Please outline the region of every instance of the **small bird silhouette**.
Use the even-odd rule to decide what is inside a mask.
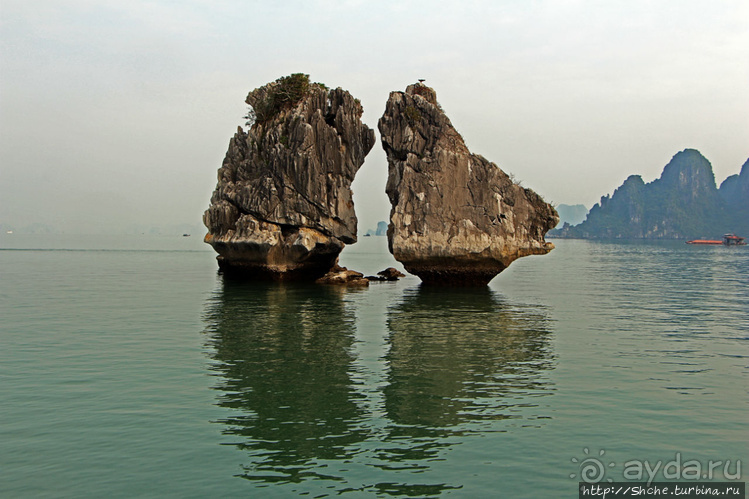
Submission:
[[[424,79],[418,79],[419,84],[420,83],[422,83],[426,80]]]

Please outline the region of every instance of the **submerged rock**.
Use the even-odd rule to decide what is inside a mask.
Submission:
[[[402,263],[407,271],[420,277],[424,283],[454,285],[484,285],[516,259],[528,255],[548,253],[554,246],[544,240],[545,233],[556,225],[559,218],[554,208],[533,191],[517,184],[501,169],[481,156],[471,153],[437,102],[435,90],[419,83],[408,86],[405,92],[391,92],[383,117],[378,121],[382,144],[388,158],[389,170],[386,190],[392,206],[388,234],[389,249],[396,259]]]
[[[331,284],[353,286],[369,286],[369,279],[364,277],[362,273],[336,265],[324,275],[315,281],[317,284]]]
[[[393,267],[390,267],[382,271],[378,272],[376,276],[367,276],[366,279],[373,281],[396,281],[405,276],[404,274]]]
[[[368,286],[369,282],[396,281],[406,276],[392,266],[382,271],[378,272],[376,276],[364,276],[363,273],[347,269],[336,264],[333,268],[328,271],[325,275],[314,281],[319,284],[333,284],[355,286]]]
[[[321,84],[310,83],[307,75],[294,74],[251,91],[245,101],[253,108],[248,117],[252,123],[247,133],[240,127],[232,139],[218,175],[218,182],[203,220],[209,231],[204,240],[219,253],[217,257],[221,270],[244,273],[253,278],[294,279],[316,279],[332,268],[345,245],[356,242],[357,223],[350,185],[375,141],[374,131],[361,122],[362,107],[359,101],[340,88],[331,90]]]

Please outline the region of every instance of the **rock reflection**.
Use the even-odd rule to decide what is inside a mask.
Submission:
[[[401,302],[391,307],[388,316],[390,350],[386,357],[389,367],[389,385],[384,389],[387,413],[394,422],[411,427],[406,431],[426,434],[463,424],[517,417],[532,420],[545,417],[535,411],[526,409],[536,407],[532,397],[550,394],[551,387],[541,373],[553,366],[549,337],[548,320],[542,307],[514,307],[505,303],[490,289],[450,289],[421,287],[406,294]]]
[[[218,402],[230,415],[220,420],[229,442],[244,452],[242,477],[254,481],[256,488],[271,486],[289,497],[308,493],[315,497],[352,492],[372,493],[377,495],[431,497],[463,487],[462,463],[446,463],[446,451],[471,440],[479,452],[492,452],[472,437],[506,430],[509,425],[538,427],[547,416],[539,398],[553,391],[545,372],[553,366],[548,319],[542,306],[512,306],[489,289],[398,288],[377,307],[367,300],[384,297],[367,290],[351,291],[334,287],[225,282],[209,303],[205,317],[214,372],[217,377]]]
[[[298,482],[308,478],[332,478],[318,474],[312,462],[318,459],[346,459],[352,455],[351,446],[366,437],[353,423],[362,417],[350,376],[355,318],[342,299],[341,290],[321,286],[283,285],[272,283],[239,283],[226,280],[209,305],[205,318],[215,363],[213,369],[220,379],[216,389],[222,392],[218,405],[236,410],[232,416],[221,420],[226,426],[223,434],[235,436],[232,444],[250,453],[252,465],[245,465],[245,478],[267,482]]]
[[[457,444],[471,441],[482,446],[470,437],[505,431],[511,425],[527,427],[540,426],[548,416],[537,398],[552,393],[553,387],[544,374],[554,363],[549,340],[550,332],[545,310],[537,306],[516,307],[506,303],[490,289],[449,289],[424,286],[407,291],[399,302],[389,308],[387,316],[390,349],[385,358],[388,366],[387,383],[384,389],[384,406],[390,422],[378,448],[376,466],[382,470],[399,472],[410,471],[422,483],[421,474],[438,468],[448,449]],[[460,487],[460,482],[431,484],[442,491]],[[407,490],[412,484],[402,484]]]

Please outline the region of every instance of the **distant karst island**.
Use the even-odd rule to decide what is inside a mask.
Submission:
[[[311,82],[307,74],[295,73],[255,89],[247,95],[249,131],[239,128],[230,142],[204,222],[209,231],[204,240],[216,250],[221,271],[254,279],[295,280],[363,284],[371,280],[391,280],[398,277],[394,268],[370,278],[337,266],[338,256],[345,245],[357,242],[357,224],[350,184],[375,142],[374,132],[360,121],[363,111],[360,101],[343,89]],[[543,236],[560,221],[556,210],[533,191],[517,184],[495,164],[470,152],[437,101],[435,91],[421,82],[408,86],[405,92],[391,92],[378,126],[388,161],[387,193],[392,206],[388,229],[379,224],[375,234],[387,233],[389,249],[393,256],[427,285],[485,285],[518,257],[548,253],[553,247]]]
[[[729,176],[717,188],[711,163],[696,149],[685,149],[674,156],[664,168],[660,178],[646,184],[640,175],[632,175],[611,195],[602,196],[599,204],[593,205],[584,222],[577,225],[567,223],[562,227],[549,232],[549,237],[591,239],[672,239],[719,238],[726,233],[749,234],[749,159],[744,163],[739,174]]]
[[[375,230],[370,229],[363,235],[368,236],[387,236],[388,223],[384,221],[379,221]]]
[[[564,204],[555,205],[555,208],[559,215],[560,220],[556,228],[560,228],[564,226],[565,223],[571,225],[577,225],[583,222],[587,216],[589,210],[587,207],[581,204],[572,205]]]

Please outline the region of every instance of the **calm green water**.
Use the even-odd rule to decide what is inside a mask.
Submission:
[[[749,474],[749,248],[693,247],[682,243],[620,244],[561,240],[550,255],[520,259],[483,290],[422,288],[414,277],[361,289],[231,282],[217,275],[213,253],[196,238],[83,238],[0,234],[0,494],[4,497],[298,497],[575,497],[584,461],[598,465],[601,479],[621,480],[626,461],[699,461],[706,472],[709,462],[730,461],[729,477]],[[394,264],[381,237],[364,238],[344,252],[341,263],[370,274]]]

